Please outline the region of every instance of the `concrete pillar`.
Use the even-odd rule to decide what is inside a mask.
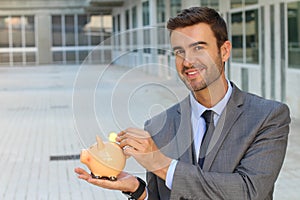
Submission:
[[[38,51],[38,63],[41,64],[51,64],[52,62],[52,55],[51,48],[52,44],[51,33],[51,26],[52,28],[51,21],[51,16],[48,14],[37,14],[36,17],[36,26],[37,30],[36,39]]]

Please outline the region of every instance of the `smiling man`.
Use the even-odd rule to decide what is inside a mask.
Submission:
[[[252,199],[263,200],[272,199],[274,185],[282,166],[286,151],[290,120],[288,107],[282,103],[264,99],[255,95],[241,91],[234,83],[226,79],[225,72],[225,63],[229,59],[231,51],[231,44],[228,39],[226,24],[220,15],[214,9],[198,7],[194,7],[184,10],[174,18],[169,19],[167,27],[170,31],[170,39],[176,61],[176,68],[179,76],[191,92],[184,100],[149,120],[145,124],[145,129],[129,128],[119,133],[117,139],[125,154],[134,157],[147,171],[147,186],[141,180],[123,171],[115,182],[104,180],[93,179],[87,172],[80,168],[75,169],[80,178],[101,187],[124,191],[131,196],[130,199],[163,199],[223,199],[238,200]]]

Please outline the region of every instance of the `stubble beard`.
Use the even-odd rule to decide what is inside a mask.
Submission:
[[[221,61],[220,58],[217,60],[218,62],[209,67],[211,68],[211,69],[209,73],[205,73],[205,76],[203,76],[201,81],[197,83],[197,82],[196,81],[198,80],[189,80],[184,76],[183,75],[180,77],[183,82],[189,90],[193,92],[197,92],[201,91],[205,89],[210,85],[219,79],[221,75],[223,70],[223,66]],[[195,82],[196,82],[196,83],[192,83]],[[206,72],[208,72],[207,70]]]

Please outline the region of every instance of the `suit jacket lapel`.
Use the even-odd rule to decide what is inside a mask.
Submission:
[[[228,135],[229,131],[243,111],[244,110],[242,106],[242,105],[244,101],[244,93],[242,92],[232,83],[233,89],[231,97],[226,107],[220,117],[215,129],[215,131],[208,147],[207,153],[208,153],[206,157],[204,162],[203,169],[204,171],[208,171],[210,168],[216,156],[218,151],[227,135]]]
[[[175,119],[177,129],[176,133],[176,137],[178,154],[178,159],[181,161],[188,163],[193,163],[194,158],[193,147],[193,137],[191,121],[191,108],[190,103],[189,96],[183,100],[179,105],[177,119]]]

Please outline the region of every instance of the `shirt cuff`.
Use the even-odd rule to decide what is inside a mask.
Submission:
[[[175,170],[178,161],[176,160],[172,160],[168,169],[166,177],[165,185],[171,190],[172,188],[172,184]]]

